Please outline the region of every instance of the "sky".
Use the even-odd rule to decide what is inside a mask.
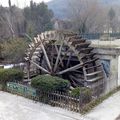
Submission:
[[[25,6],[29,5],[29,4],[31,0],[11,0],[12,5],[14,5],[14,4],[21,8],[25,7]],[[0,0],[0,5],[7,6],[8,6],[8,0]],[[44,1],[45,2],[52,1],[50,0],[32,0],[37,3]]]

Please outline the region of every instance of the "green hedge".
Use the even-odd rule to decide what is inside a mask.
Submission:
[[[17,69],[0,69],[0,84],[1,84],[5,87],[7,82],[15,82],[22,81],[23,80],[23,76],[24,76],[23,72]]]
[[[0,90],[2,90],[2,85],[0,83]]]
[[[83,103],[87,103],[91,101],[92,97],[92,92],[90,88],[82,87],[78,87],[76,88],[71,91],[71,95],[75,97],[81,97],[81,99]]]
[[[67,92],[65,91],[69,90],[70,84],[68,80],[64,80],[64,79],[58,77],[54,77],[49,75],[40,75],[32,79],[31,84],[31,86],[38,89],[42,91],[60,91]]]

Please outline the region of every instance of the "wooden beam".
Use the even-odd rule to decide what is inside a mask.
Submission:
[[[52,68],[49,60],[45,49],[43,43],[42,45],[42,41],[41,40],[41,45],[40,45],[45,56],[46,61],[48,66],[51,71],[52,71]]]
[[[63,68],[64,66],[63,62],[60,56],[60,62],[62,66]],[[58,55],[59,51],[56,45],[55,44],[55,48],[57,52]]]
[[[61,52],[61,50],[62,52],[63,42],[60,46],[57,58],[54,68],[54,73],[56,71],[60,57]]]
[[[83,64],[79,64],[77,65],[76,65],[67,69],[64,70],[57,73],[59,75],[63,74],[67,72],[73,71],[82,67]]]
[[[67,67],[68,67],[70,63],[70,59],[72,58],[72,54],[71,52],[67,62]]]
[[[76,77],[72,75],[68,76],[73,79],[75,82],[83,84],[83,78],[76,78]],[[84,82],[85,82],[85,81],[84,80]]]
[[[34,42],[37,44],[39,42],[37,38],[35,36],[34,38]]]
[[[50,74],[49,70],[48,72],[47,70],[36,63],[32,61],[29,61],[36,66],[41,70],[46,73]]]
[[[42,35],[40,36],[38,36],[38,40],[42,43],[40,45],[43,52],[44,53],[47,64],[50,70],[52,71],[52,68],[49,60],[47,55],[46,51],[42,42],[42,40],[41,36],[44,38],[44,34],[40,34]]]

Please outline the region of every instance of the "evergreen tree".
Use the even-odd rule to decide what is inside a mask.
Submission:
[[[111,22],[114,18],[115,18],[116,14],[113,8],[111,8],[108,13],[108,15]]]
[[[112,28],[112,31],[115,31],[116,25],[115,27],[116,23],[115,18],[116,18],[116,14],[114,9],[112,8],[111,8],[108,13],[109,25],[110,28]]]
[[[8,1],[9,7],[11,7],[11,0]]]
[[[53,12],[52,11],[48,9],[48,7],[44,2],[37,4],[32,1],[30,1],[30,7],[28,7],[24,8],[24,15],[26,20],[27,26],[27,32],[30,33],[28,34],[33,33],[33,35],[39,34],[40,33],[44,31],[52,29],[52,24],[51,20],[53,16]]]

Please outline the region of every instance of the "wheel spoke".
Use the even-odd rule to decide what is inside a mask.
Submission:
[[[36,66],[41,70],[46,73],[50,74],[49,70],[48,72],[47,70],[36,63],[32,61],[29,61]]]
[[[73,71],[82,67],[83,64],[79,64],[77,65],[76,65],[67,69],[64,70],[57,73],[59,75],[63,74],[67,72]]]
[[[52,68],[48,57],[45,49],[43,43],[42,45],[42,41],[41,40],[41,45],[40,45],[42,49],[45,56],[46,61],[48,66],[51,71],[52,69]]]
[[[62,50],[63,44],[63,42],[60,46],[58,54],[54,68],[54,73],[56,71],[60,57],[61,52]]]
[[[63,62],[61,58],[61,55],[60,57],[60,62],[63,68],[64,65]],[[57,52],[58,55],[59,51],[56,45],[55,44],[55,48]],[[59,66],[59,63],[58,64]]]
[[[70,53],[70,55],[68,59],[66,67],[67,66],[68,67],[70,63],[70,59],[72,58],[72,53]]]

